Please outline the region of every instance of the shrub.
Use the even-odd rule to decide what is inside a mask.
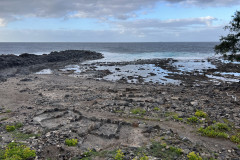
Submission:
[[[240,133],[237,134],[232,136],[231,136],[230,140],[233,142],[238,143],[240,143]]]
[[[193,116],[187,119],[187,121],[191,123],[198,123],[198,121],[199,121],[197,117]]]
[[[174,152],[178,155],[179,155],[183,154],[183,150],[180,148],[178,148],[170,146],[169,150],[170,149],[173,153]]]
[[[23,125],[22,123],[18,122],[19,123],[15,123],[14,125],[16,128],[17,129],[21,128]]]
[[[240,145],[237,146],[240,151]]]
[[[187,156],[189,160],[202,160],[202,158],[198,155],[200,154],[195,154],[195,152],[190,152]]]
[[[141,160],[149,160],[149,157],[145,155],[144,156],[139,159]]]
[[[160,109],[158,107],[154,107],[153,111],[154,110],[155,111],[159,111]]]
[[[177,114],[175,115],[173,115],[172,118],[177,121],[183,121],[183,118],[179,118]]]
[[[175,157],[180,157],[183,153],[182,149],[180,148],[175,147],[173,146],[169,146],[165,143],[156,142],[152,142],[152,146],[151,144],[150,149],[148,153],[148,154],[155,157],[161,157],[161,159],[178,159]]]
[[[140,108],[135,108],[137,109],[132,109],[131,112],[133,114],[137,114],[142,115],[142,116],[146,114],[146,111]]]
[[[117,160],[123,160],[124,156],[123,152],[119,149],[118,151],[117,149],[117,154],[116,154],[114,159]]]
[[[230,131],[230,129],[228,125],[224,123],[217,123],[213,126],[218,130],[223,131]]]
[[[36,152],[35,150],[31,150],[29,147],[25,147],[27,146],[20,144],[22,143],[11,142],[11,144],[10,142],[4,152],[4,158],[8,160],[25,160],[33,158],[37,157],[36,156]]]
[[[13,125],[6,125],[6,130],[7,132],[11,132],[15,130],[17,128]]]
[[[216,124],[211,125],[213,126],[209,126],[205,128],[202,127],[198,130],[202,135],[210,137],[218,137],[223,138],[227,138],[230,136],[226,133],[225,132],[225,131],[229,131],[230,129],[226,124],[220,123],[216,123]]]
[[[66,145],[71,146],[76,146],[78,143],[78,139],[66,139],[65,142]]]
[[[207,114],[205,112],[198,110],[195,112],[195,116],[205,118],[207,117]]]

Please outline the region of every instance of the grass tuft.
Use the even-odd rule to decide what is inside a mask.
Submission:
[[[32,159],[36,157],[36,152],[35,150],[31,150],[30,148],[26,146],[21,143],[12,142],[8,144],[5,150],[2,150],[1,156],[0,157],[7,160],[25,160]]]
[[[236,133],[238,134],[231,136],[230,140],[235,143],[236,143],[240,144],[240,133]]]
[[[202,157],[199,156],[199,154],[195,154],[195,152],[190,152],[187,156],[189,160],[202,160]]]
[[[207,113],[204,112],[200,110],[197,110],[195,113],[196,118],[197,117],[206,118],[207,117]]]
[[[189,118],[187,118],[187,121],[190,123],[198,123],[199,121],[199,119],[197,117],[193,116]]]
[[[146,111],[145,110],[140,108],[135,108],[137,109],[132,109],[131,112],[133,114],[137,114],[142,116],[146,114]]]
[[[202,127],[197,130],[202,134],[202,135],[210,137],[213,137],[226,138],[226,139],[230,136],[226,133],[224,132],[229,131],[230,131],[230,129],[227,124],[221,123],[216,123],[212,125],[205,128]]]
[[[71,146],[76,146],[78,143],[78,139],[66,139],[65,142],[66,145]]]

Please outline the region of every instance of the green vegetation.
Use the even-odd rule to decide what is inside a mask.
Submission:
[[[202,160],[202,158],[198,155],[200,154],[195,154],[195,152],[190,152],[187,156],[189,160]]]
[[[118,149],[114,159],[117,160],[123,160],[124,156],[123,152],[119,149],[119,151]]]
[[[13,111],[9,110],[6,110],[6,113],[11,113]]]
[[[215,52],[218,54],[222,54],[227,57],[231,60],[236,59],[236,60],[240,60],[240,56],[235,55],[240,51],[240,45],[239,47],[240,39],[240,11],[236,11],[233,17],[232,21],[230,21],[229,26],[225,26],[224,30],[229,30],[230,33],[225,37],[221,37],[220,41],[222,42],[220,44],[215,46]],[[227,56],[227,53],[231,53],[231,55]]]
[[[178,121],[183,121],[183,118],[179,118],[179,115],[177,113],[173,112],[166,112],[164,116],[166,117],[170,117],[175,120]]]
[[[136,157],[132,159],[134,160],[139,160],[137,159],[142,160],[149,160],[149,157],[145,155],[143,155],[143,156],[139,158],[140,157]]]
[[[172,118],[177,121],[183,121],[183,118],[179,118],[177,114],[175,115],[173,115]]]
[[[240,144],[240,133],[236,133],[238,134],[231,136],[230,140],[235,143],[236,143]]]
[[[19,140],[26,140],[32,137],[38,137],[41,135],[39,134],[28,133],[24,133],[17,131],[15,131],[11,134],[13,134],[14,139]]]
[[[240,145],[237,146],[240,151]]]
[[[132,109],[131,112],[133,114],[137,114],[142,116],[146,114],[146,111],[140,108],[135,108],[137,109]]]
[[[6,125],[6,130],[7,132],[11,132],[15,130],[17,128],[13,125]]]
[[[151,155],[155,157],[161,157],[161,158],[166,160],[171,159],[176,159],[176,157],[178,157],[182,155],[183,153],[182,149],[171,146],[167,146],[167,144],[165,143],[156,142],[152,142],[152,144],[150,148],[151,148],[148,154],[149,155]]]
[[[36,151],[34,150],[29,149],[31,148],[24,146],[26,145],[24,145],[20,143],[13,142],[9,143],[5,149],[0,152],[0,159],[9,160],[25,160],[33,158],[37,157],[36,156]]]
[[[90,149],[88,151],[84,152],[82,156],[85,157],[81,159],[84,160],[91,160],[95,158],[93,157],[102,157],[100,158],[109,157],[114,157],[114,156],[116,152],[117,151],[104,151],[98,152],[94,150]]]
[[[78,139],[66,139],[65,142],[66,145],[71,146],[76,146],[78,143]]]
[[[23,125],[24,124],[17,122],[19,123],[16,123],[12,125],[6,125],[6,130],[7,132],[11,132],[22,127]]]
[[[230,136],[226,133],[224,132],[229,131],[230,131],[230,129],[227,124],[223,123],[218,123],[214,124],[205,128],[202,127],[198,130],[202,135],[210,137],[228,138]]]
[[[154,107],[153,111],[154,110],[155,111],[159,111],[160,109],[158,107]]]
[[[192,123],[198,123],[199,121],[199,119],[197,117],[193,116],[189,118],[187,118],[187,122]]]
[[[204,112],[200,110],[197,110],[195,113],[196,118],[197,117],[206,118],[207,117],[207,113]]]

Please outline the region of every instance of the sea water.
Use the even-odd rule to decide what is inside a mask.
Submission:
[[[19,55],[23,53],[40,54],[48,54],[52,51],[73,50],[89,50],[98,52],[103,53],[105,58],[98,61],[130,61],[140,59],[166,58],[185,59],[204,59],[215,56],[214,50],[214,46],[218,44],[214,42],[165,42],[131,43],[66,43],[61,43],[0,43],[0,54],[12,54]]]

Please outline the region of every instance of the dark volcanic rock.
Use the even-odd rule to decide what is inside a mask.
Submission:
[[[80,50],[65,50],[67,51],[53,52],[49,53],[51,54],[45,55],[47,54],[41,55],[36,55],[32,54],[24,53],[19,56],[13,55],[1,55],[0,58],[0,70],[13,67],[26,66],[32,65],[45,63],[52,62],[58,62],[70,60],[79,61],[103,58],[102,54],[100,53],[90,51]]]

